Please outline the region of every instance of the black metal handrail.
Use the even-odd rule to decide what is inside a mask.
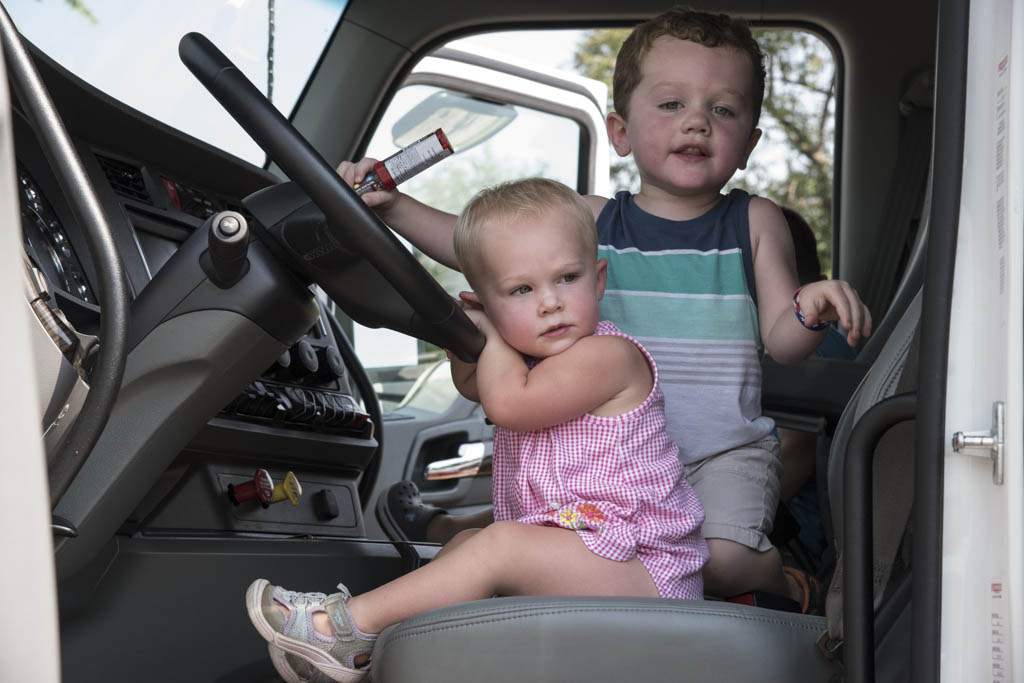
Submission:
[[[872,469],[876,447],[883,436],[892,426],[916,418],[917,396],[916,391],[893,396],[879,402],[866,411],[857,422],[851,434],[844,462],[843,527],[843,599],[844,661],[846,668],[846,680],[851,683],[870,683],[874,681],[874,663],[875,641],[873,574],[873,510]]]

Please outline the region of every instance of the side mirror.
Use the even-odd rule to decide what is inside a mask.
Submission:
[[[491,102],[450,91],[440,91],[432,94],[408,111],[393,125],[391,133],[394,144],[399,148],[403,148],[439,128],[443,129],[456,154],[466,151],[492,137],[515,119],[517,112],[512,105]]]

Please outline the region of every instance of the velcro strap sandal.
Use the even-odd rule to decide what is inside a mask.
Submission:
[[[288,664],[289,655],[311,665],[330,680],[345,683],[355,683],[362,680],[369,671],[369,666],[356,666],[355,658],[371,654],[377,635],[363,633],[355,625],[345,603],[352,596],[343,585],[339,584],[339,592],[328,595],[319,592],[301,593],[271,585],[266,579],[257,579],[249,587],[246,594],[247,609],[250,619],[262,637],[271,645],[281,650],[285,655],[284,661]],[[313,626],[313,614],[326,611],[333,633],[333,637],[321,635]],[[298,680],[310,680],[309,672],[299,671],[289,663]],[[282,606],[288,610],[287,617],[281,610]]]
[[[333,679],[322,673],[311,663],[295,655],[285,652],[269,642],[267,648],[272,664],[285,683],[333,683]]]

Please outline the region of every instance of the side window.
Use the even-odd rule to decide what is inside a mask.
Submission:
[[[760,28],[753,32],[766,57],[767,84],[759,127],[764,131],[763,140],[753,154],[748,168],[737,176],[737,185],[772,200],[780,206],[793,209],[805,219],[815,235],[822,274],[839,277],[833,270],[833,246],[836,242],[833,208],[835,187],[833,183],[836,133],[835,116],[838,71],[836,57],[828,43],[820,35],[801,29],[779,28]]]
[[[424,71],[415,70],[389,104],[367,148],[367,155],[381,160],[428,131],[443,128],[456,153],[403,184],[400,190],[426,204],[457,215],[476,191],[499,182],[535,175],[556,179],[585,193],[594,190],[583,169],[595,169],[593,149],[604,144],[597,129],[603,113],[598,104],[576,93],[557,92],[558,88],[524,79],[521,71],[513,78],[470,63],[443,59],[446,73],[441,73],[441,59],[432,57]],[[385,414],[405,407],[443,413],[457,397],[442,350],[426,342],[386,329],[369,329],[354,323],[352,333],[357,354],[373,380]],[[409,245],[419,261],[453,296],[469,287],[461,274],[438,263]],[[585,116],[579,108],[588,106],[594,111]],[[500,80],[507,81],[500,87],[491,87]],[[473,56],[461,53],[471,63]],[[574,97],[578,103],[567,105]]]

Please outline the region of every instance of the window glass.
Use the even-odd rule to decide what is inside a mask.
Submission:
[[[404,183],[401,188],[403,192],[428,205],[455,214],[459,213],[472,196],[482,188],[507,180],[536,175],[553,178],[572,187],[576,186],[580,160],[581,128],[577,122],[564,116],[522,106],[509,105],[511,121],[488,139],[451,156]],[[375,384],[385,413],[406,406],[439,412],[447,408],[456,397],[447,369],[438,367],[448,363],[442,350],[426,342],[386,329],[373,329],[354,324],[352,334],[356,351]],[[447,89],[417,83],[400,89],[390,104],[368,146],[367,155],[382,160],[398,150],[393,138],[394,125],[414,107]],[[454,296],[469,287],[461,273],[443,266],[407,244],[430,273]]]
[[[805,219],[815,234],[822,273],[832,278],[834,232],[833,228],[835,113],[837,68],[835,57],[829,45],[818,35],[807,31],[784,28],[755,29],[754,34],[766,56],[767,79],[765,99],[759,126],[763,131],[763,139],[752,156],[748,168],[738,174],[733,184],[773,200],[779,206],[791,208]]]
[[[284,2],[253,2],[245,0],[178,0],[174,2],[126,2],[122,0],[36,0],[5,3],[16,26],[31,42],[71,72],[107,94],[171,126],[257,165],[263,165],[266,155],[184,66],[178,56],[178,42],[187,32],[198,31],[208,38],[286,115],[291,112],[347,4],[347,0],[288,0]]]

